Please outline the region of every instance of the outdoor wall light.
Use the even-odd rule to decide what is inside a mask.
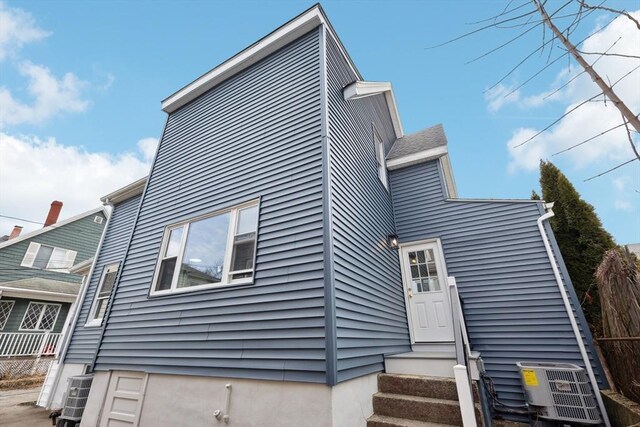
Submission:
[[[397,249],[399,245],[398,236],[394,234],[390,234],[389,236],[388,234],[388,241],[389,247],[393,249]]]

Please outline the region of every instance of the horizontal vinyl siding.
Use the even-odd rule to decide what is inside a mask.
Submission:
[[[96,262],[90,279],[85,297],[80,308],[79,316],[65,357],[65,363],[89,364],[93,361],[100,337],[101,327],[85,327],[93,301],[105,267],[110,264],[122,262],[129,240],[140,202],[141,196],[135,196],[114,206],[102,245],[99,249]]]
[[[83,278],[79,275],[33,268],[21,267],[20,265],[31,242],[72,250],[77,252],[74,264],[80,263],[94,256],[106,221],[103,213],[99,212],[51,230],[47,232],[0,249],[0,283],[10,281],[36,277],[75,283],[80,283]],[[103,218],[102,225],[94,222],[95,215]]]
[[[384,94],[351,101],[343,100],[342,88],[356,79],[332,37],[327,37],[327,84],[332,210],[332,220],[337,346],[337,380],[342,381],[363,375],[384,370],[384,355],[410,351],[410,345],[402,285],[397,252],[387,247],[387,236],[395,232],[392,204],[390,195],[378,177],[372,126],[373,122],[388,151],[395,137]]]
[[[463,304],[465,319],[473,349],[480,352],[488,374],[494,379],[500,400],[515,404],[523,404],[521,384],[515,362],[523,361],[566,362],[584,366],[579,349],[536,222],[542,212],[536,202],[484,201],[444,201],[437,160],[391,172],[391,181],[398,234],[402,243],[438,237],[442,242],[448,273],[456,278]]]
[[[321,111],[318,29],[310,33],[213,89],[169,116],[141,208],[96,363],[96,370],[121,369],[163,373],[320,382],[325,381],[322,191]],[[255,284],[157,297],[148,297],[164,229],[167,225],[260,197]]]

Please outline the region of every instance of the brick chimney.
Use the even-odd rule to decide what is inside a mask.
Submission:
[[[44,224],[44,227],[54,224],[58,221],[58,218],[62,208],[63,204],[62,202],[58,201],[52,201],[50,209]]]
[[[15,225],[13,229],[8,238],[10,240],[15,238],[19,236],[23,228],[22,226]]]

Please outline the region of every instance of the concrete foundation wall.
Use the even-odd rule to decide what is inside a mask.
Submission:
[[[196,426],[289,427],[366,427],[366,419],[373,413],[372,396],[377,391],[377,375],[373,374],[344,382],[332,388],[322,384],[173,375],[148,374],[139,417],[139,427],[156,427],[184,425]],[[119,371],[96,373],[81,426],[86,427],[99,426],[111,404],[105,401],[110,385],[119,375]],[[216,419],[213,414],[217,410],[225,413],[227,394],[226,384],[231,384],[231,391],[229,411],[229,423]]]
[[[53,397],[49,406],[51,408],[61,408],[65,405],[63,399],[68,387],[68,378],[84,374],[85,366],[84,364],[65,364],[61,366],[62,371],[57,383],[54,387],[52,393],[53,393]]]

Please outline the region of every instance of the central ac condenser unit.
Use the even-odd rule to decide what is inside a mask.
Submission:
[[[596,400],[593,396],[585,370],[573,364],[561,363],[524,362],[518,362],[517,365],[519,369],[527,403],[536,410],[539,417],[552,420],[586,424],[600,424],[601,421]]]
[[[61,414],[60,418],[64,420],[73,421],[77,422],[81,420],[86,404],[93,378],[92,374],[88,375],[82,375],[69,378],[64,407]]]

